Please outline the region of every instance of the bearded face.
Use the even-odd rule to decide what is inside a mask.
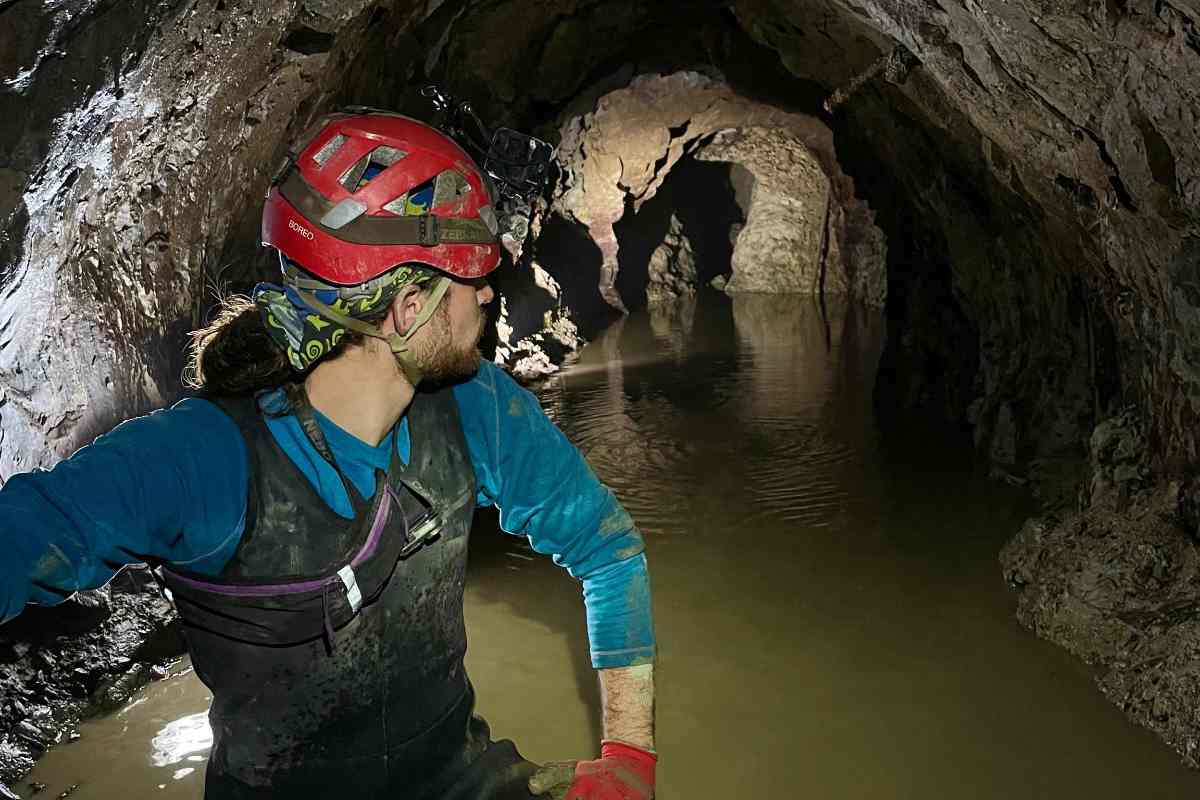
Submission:
[[[469,306],[474,319],[460,320],[457,326],[452,316],[450,298],[446,297],[420,333],[416,353],[418,366],[422,371],[424,384],[438,386],[456,382],[473,376],[479,368],[481,357],[478,346],[485,324],[485,318],[477,304]]]

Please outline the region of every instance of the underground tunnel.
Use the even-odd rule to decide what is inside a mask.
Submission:
[[[185,383],[189,334],[214,322],[221,298],[280,280],[279,259],[262,239],[263,202],[288,168],[288,151],[327,113],[361,105],[437,125],[427,85],[469,104],[488,128],[522,131],[554,147],[549,179],[531,201],[528,236],[500,248],[481,346],[484,360],[520,383],[629,515],[652,573],[659,794],[663,796],[1183,797],[1200,790],[1200,453],[1200,2],[941,4],[917,0],[286,0],[0,0],[0,535],[8,554],[0,624],[0,796],[201,797],[213,743],[207,691],[187,654],[188,629],[144,565],[161,561],[121,539],[136,514],[103,487],[139,474],[134,458],[78,484],[102,498],[44,493],[123,421],[204,399]],[[592,584],[532,532],[551,511],[534,503],[521,528],[494,495],[475,515],[464,604],[477,711],[531,762],[597,758],[606,722],[589,647]],[[67,583],[46,577],[65,549],[77,554]],[[42,526],[74,531],[50,543]]]

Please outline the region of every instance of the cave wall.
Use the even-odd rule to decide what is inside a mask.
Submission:
[[[264,265],[255,257],[257,204],[286,143],[317,114],[342,101],[414,109],[414,88],[429,77],[474,100],[490,119],[552,136],[639,75],[685,71],[726,83],[737,97],[790,114],[817,116],[830,128],[837,160],[887,237],[889,342],[879,383],[881,415],[902,424],[918,411],[960,424],[1010,481],[1039,481],[1060,459],[1087,456],[1088,477],[1081,493],[1062,492],[1073,513],[1026,530],[1005,561],[1030,626],[1106,665],[1140,652],[1190,672],[1196,640],[1174,611],[1196,594],[1187,539],[1197,529],[1197,419],[1200,397],[1200,5],[1196,0],[1120,0],[1084,5],[1048,0],[956,5],[922,0],[717,0],[668,4],[638,0],[256,0],[0,1],[0,477],[57,460],[118,420],[177,397],[184,334],[202,319],[211,283],[250,284]],[[1086,590],[1078,581],[1112,552],[1167,566],[1112,583],[1149,598],[1134,608],[1107,594],[1092,597],[1098,626],[1126,616],[1126,639],[1098,637],[1046,587]],[[504,318],[523,355],[537,361],[537,327],[560,325],[575,286],[531,270],[511,282]],[[1115,670],[1112,695],[1184,752],[1198,741],[1196,719],[1154,710],[1195,702],[1194,693],[1157,692],[1158,673]],[[820,103],[899,45],[920,64],[903,81],[870,80],[829,116]],[[1083,529],[1115,532],[1129,547],[1077,546]],[[1140,515],[1141,526],[1112,524],[1103,515]],[[576,332],[565,328],[555,337],[564,353]]]
[[[49,37],[37,47],[5,48],[4,118],[33,120],[5,137],[0,162],[0,210],[10,210],[0,238],[3,259],[0,438],[0,479],[15,470],[53,462],[121,418],[166,403],[178,396],[184,334],[203,320],[215,288],[245,290],[273,268],[257,246],[257,204],[286,142],[317,114],[342,101],[396,107],[419,116],[428,108],[415,99],[417,86],[430,78],[473,100],[496,121],[551,130],[608,89],[626,84],[637,70],[689,66],[725,77],[748,97],[772,95],[781,105],[816,102],[817,93],[804,81],[782,90],[762,77],[787,76],[772,52],[735,27],[724,2],[693,2],[680,9],[644,2],[537,4],[517,13],[505,3],[441,2],[276,3],[223,0],[145,4],[124,14],[93,0],[53,5],[11,0],[0,9],[15,31]],[[581,33],[598,25],[613,36],[586,36],[589,47],[577,46]],[[560,76],[530,90],[534,74]],[[514,308],[515,319],[545,316]],[[554,302],[539,294],[535,307]],[[519,340],[536,332],[515,331]]]
[[[922,65],[902,87],[876,87],[845,104],[839,133],[875,167],[893,172],[885,181],[918,206],[909,218],[923,244],[899,262],[916,274],[907,286],[894,274],[893,336],[889,361],[909,404],[933,403],[958,418],[973,421],[985,448],[1010,461],[1034,458],[1085,441],[1090,425],[1127,403],[1137,405],[1160,470],[1195,463],[1196,374],[1191,279],[1197,260],[1195,241],[1200,214],[1200,155],[1195,130],[1200,119],[1200,46],[1196,3],[1106,3],[1081,8],[1067,3],[1021,2],[960,7],[923,2],[820,2],[804,6],[779,0],[740,0],[734,5],[740,22],[760,41],[775,48],[792,72],[836,86],[867,65],[873,54],[840,47],[843,41],[870,42],[880,55],[895,42],[908,48]],[[975,334],[977,358],[955,357],[936,342],[955,329]],[[916,168],[923,159],[907,157],[909,147],[933,157],[934,170]],[[1069,410],[1090,395],[1090,414]],[[916,319],[935,320],[924,336]],[[882,185],[868,200],[884,205]],[[844,159],[860,183],[870,179]]]
[[[5,65],[4,119],[32,120],[3,138],[0,167],[18,175],[0,205],[15,206],[6,224],[0,310],[0,476],[56,461],[127,415],[158,407],[179,395],[184,334],[197,325],[220,266],[220,254],[227,235],[264,191],[288,136],[340,91],[348,72],[386,59],[386,36],[409,26],[423,3],[246,2],[235,0],[155,4],[137,8],[94,2],[36,4],[18,0],[0,8],[0,23],[20,23],[5,36],[25,36],[28,29],[52,31],[45,49],[20,49]]]
[[[824,298],[833,296],[881,309],[886,302],[886,237],[874,222],[874,213],[857,197],[851,196],[848,182],[835,189],[842,174],[828,175],[820,162],[802,142],[780,127],[753,127],[721,131],[695,152],[699,160],[727,162],[744,170],[754,179],[753,191],[743,193],[748,217],[737,235],[731,259],[732,275],[725,287],[726,292],[798,293]]]
[[[174,348],[204,309],[203,288],[253,245],[255,204],[284,140],[317,112],[339,101],[404,105],[425,76],[443,79],[503,120],[550,129],[651,64],[689,66],[727,78],[745,97],[763,96],[782,108],[811,108],[818,96],[846,82],[899,42],[922,64],[902,86],[868,85],[831,118],[846,167],[896,235],[888,287],[893,334],[885,365],[901,398],[896,410],[928,408],[971,427],[981,447],[1014,469],[1084,442],[1091,425],[1125,403],[1140,407],[1161,467],[1181,468],[1196,461],[1195,414],[1200,402],[1196,317],[1200,160],[1194,138],[1200,58],[1193,7],[1189,3],[1099,6],[1084,14],[1067,7],[1016,3],[989,14],[920,3],[757,0],[693,3],[694,25],[675,25],[657,4],[632,2],[480,3],[251,4],[226,1],[112,6],[85,1],[49,6],[14,0],[0,7],[5,21],[33,34],[3,52],[5,135],[0,143],[0,213],[6,211],[1,377],[5,393],[0,428],[13,444],[0,453],[0,474],[54,459],[122,415],[173,397],[181,364]],[[796,80],[754,81],[734,64],[760,64],[771,51]],[[670,44],[631,52],[655,36]]]

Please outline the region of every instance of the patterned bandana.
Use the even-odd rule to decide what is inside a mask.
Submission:
[[[363,284],[351,287],[337,287],[322,283],[303,272],[293,262],[283,261],[283,285],[259,283],[252,293],[269,335],[285,351],[294,369],[303,372],[335,348],[346,335],[346,327],[322,316],[305,302],[296,291],[297,287],[311,293],[318,301],[347,316],[363,320],[377,317],[405,286],[424,284],[437,276],[435,272],[420,265],[403,265]]]

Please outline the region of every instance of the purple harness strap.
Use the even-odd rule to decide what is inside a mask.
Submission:
[[[171,572],[172,578],[186,585],[210,593],[233,597],[261,597],[302,593],[320,590],[327,592],[330,587],[343,582],[337,574],[325,578],[281,584],[255,585],[232,585],[207,582],[187,577]],[[393,502],[399,507],[399,500],[395,490],[388,482],[387,490],[381,499],[368,537],[363,546],[350,562],[350,567],[358,567],[374,554],[388,522]],[[329,624],[326,602],[326,624]]]

